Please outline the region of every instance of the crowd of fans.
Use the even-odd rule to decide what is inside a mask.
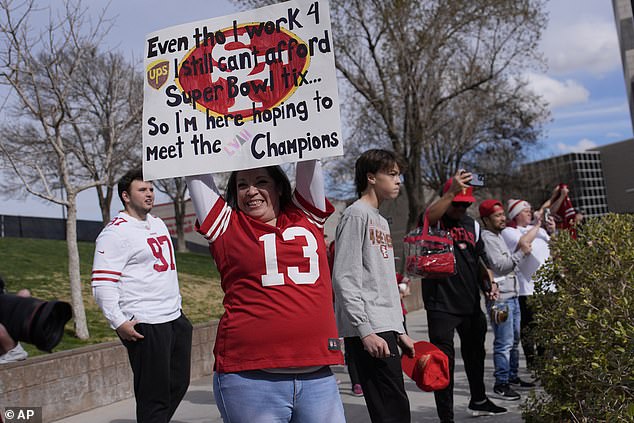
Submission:
[[[338,383],[329,366],[347,362],[354,395],[364,396],[372,422],[410,422],[409,400],[404,387],[401,356],[419,361],[415,343],[406,332],[403,297],[410,294],[410,277],[397,272],[389,223],[378,211],[383,202],[398,197],[405,164],[392,151],[366,150],[355,163],[355,184],[358,198],[341,216],[333,242],[326,241],[322,226],[334,209],[326,198],[320,161],[298,162],[295,189],[279,166],[233,171],[223,197],[211,174],[186,178],[198,220],[197,229],[209,242],[211,255],[221,275],[225,312],[219,322],[214,354],[213,392],[224,421],[259,421],[264,417],[278,421],[345,421]],[[529,371],[542,351],[538,340],[532,337],[533,312],[528,299],[534,292],[534,274],[549,256],[549,241],[560,229],[572,232],[584,216],[572,207],[565,184],[556,186],[550,198],[536,210],[523,199],[487,199],[479,203],[479,222],[467,213],[475,202],[471,173],[460,170],[446,182],[439,198],[420,215],[430,224],[451,234],[456,271],[448,276],[426,277],[421,281],[430,341],[448,360],[447,383],[433,389],[439,421],[454,421],[453,391],[455,362],[454,333],[458,334],[471,397],[467,410],[475,416],[504,414],[507,410],[489,399],[484,383],[485,335],[489,324],[494,334],[495,398],[508,401],[519,400],[518,390],[535,387],[535,382],[519,378],[519,344],[523,349]],[[150,214],[154,203],[153,184],[143,181],[140,171],[133,170],[121,179],[118,192],[125,209],[105,228],[97,240],[91,282],[97,303],[127,349],[133,371],[138,421],[169,421],[188,387],[192,327],[182,311],[173,249],[164,222]],[[24,359],[27,355],[0,324],[0,363]],[[298,399],[293,392],[299,382],[305,394]]]

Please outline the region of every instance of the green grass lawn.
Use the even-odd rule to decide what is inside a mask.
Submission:
[[[20,238],[0,238],[0,273],[6,281],[8,292],[14,292],[22,288],[28,288],[34,297],[45,300],[59,299],[70,303],[70,290],[68,278],[68,259],[66,241],[60,241]],[[213,261],[209,254],[175,253],[184,311],[193,323],[204,322],[219,318],[223,311],[222,302],[223,295],[220,285],[220,280]],[[79,251],[83,298],[90,335],[90,339],[82,341],[75,337],[72,318],[66,326],[64,337],[54,351],[65,350],[96,343],[117,339],[115,332],[110,328],[94,300],[90,288],[90,277],[95,243],[79,242]],[[42,354],[31,345],[22,343],[31,356]]]

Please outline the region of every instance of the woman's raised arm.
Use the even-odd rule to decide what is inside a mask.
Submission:
[[[301,197],[317,208],[322,211],[326,211],[326,200],[323,173],[320,160],[307,160],[309,161],[298,162],[296,166],[296,190]]]
[[[191,196],[198,221],[203,222],[216,202],[220,197],[219,191],[216,185],[212,174],[208,174],[204,175],[197,175],[185,177],[188,188]]]

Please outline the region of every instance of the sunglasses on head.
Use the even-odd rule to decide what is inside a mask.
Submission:
[[[451,205],[456,208],[467,208],[472,204],[469,202],[452,202]]]

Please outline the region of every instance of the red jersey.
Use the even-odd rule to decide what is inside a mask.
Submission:
[[[225,295],[223,303],[225,311],[219,323],[214,350],[216,372],[233,372],[257,369],[317,366],[342,364],[341,351],[329,350],[329,341],[338,337],[332,302],[332,288],[322,225],[335,208],[329,203],[325,212],[314,207],[295,192],[292,203],[279,213],[275,226],[265,224],[229,207],[222,197],[218,199],[198,229],[210,242],[210,250],[222,278],[221,284]]]

